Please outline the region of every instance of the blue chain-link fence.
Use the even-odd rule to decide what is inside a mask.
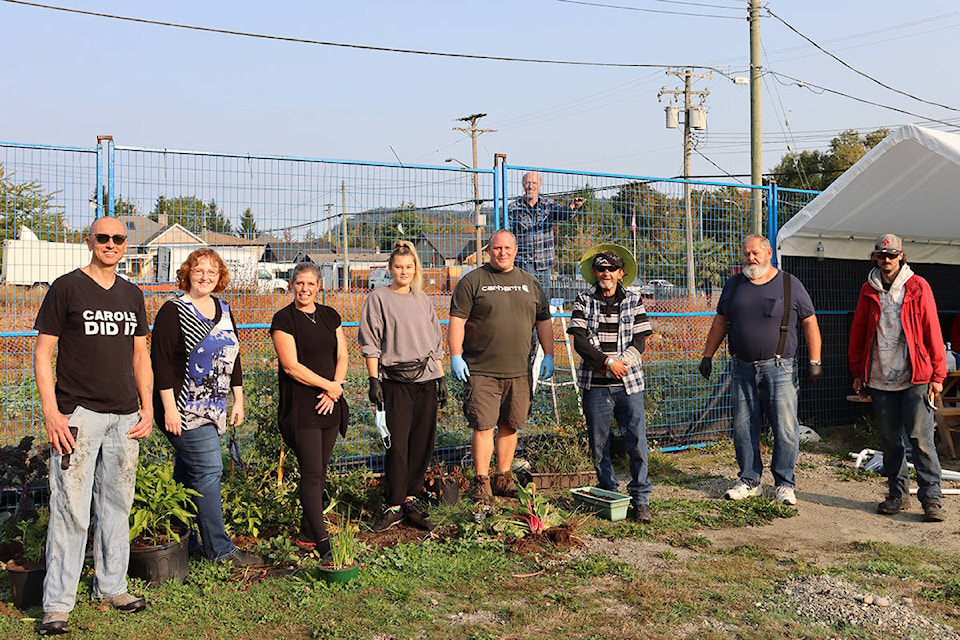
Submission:
[[[285,280],[296,261],[309,259],[322,267],[321,301],[341,313],[352,351],[347,396],[352,409],[351,429],[338,446],[339,460],[377,456],[381,451],[366,396],[366,375],[356,342],[356,323],[366,292],[384,283],[386,254],[397,238],[416,243],[425,266],[425,286],[445,326],[450,293],[461,275],[476,266],[490,232],[509,223],[511,205],[522,193],[522,175],[536,170],[542,178],[541,194],[568,206],[576,197],[585,199],[581,210],[554,228],[555,258],[550,290],[556,299],[557,377],[539,390],[528,434],[537,434],[557,420],[579,420],[574,383],[577,360],[565,335],[571,301],[586,285],[578,271],[580,255],[597,242],[616,242],[632,250],[641,268],[636,287],[656,325],[646,355],[648,429],[651,440],[664,449],[720,440],[729,428],[729,403],[722,375],[704,382],[695,370],[722,285],[740,262],[740,241],[750,230],[751,200],[758,191],[764,202],[763,230],[774,229],[816,194],[766,187],[510,166],[501,157],[494,169],[479,169],[124,147],[106,138],[88,150],[0,142],[0,210],[4,243],[4,309],[0,337],[4,361],[0,381],[0,442],[11,443],[26,435],[42,435],[43,427],[32,371],[33,321],[46,284],[59,274],[86,263],[88,256],[79,243],[84,230],[97,215],[116,215],[126,224],[130,241],[120,272],[143,288],[151,321],[161,304],[174,294],[173,275],[186,254],[198,246],[215,246],[230,266],[233,283],[224,295],[240,323],[243,362],[248,392],[248,434],[257,419],[269,424],[274,407],[276,358],[266,330],[275,311],[290,302]],[[456,401],[439,418],[438,445],[460,451],[470,438]],[[802,420],[816,425],[834,418],[829,409],[814,400],[802,405]],[[828,371],[846,371],[833,357],[828,349]]]

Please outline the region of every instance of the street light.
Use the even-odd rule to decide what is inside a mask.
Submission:
[[[455,162],[465,169],[469,169],[472,168],[457,159],[452,157],[449,157],[443,162],[448,163]]]

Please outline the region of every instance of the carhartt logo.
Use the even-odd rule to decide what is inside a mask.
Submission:
[[[529,288],[528,285],[524,284],[523,286],[522,284],[522,290],[525,292],[529,292]]]
[[[890,244],[890,240],[886,238],[882,240],[881,244],[886,245]]]

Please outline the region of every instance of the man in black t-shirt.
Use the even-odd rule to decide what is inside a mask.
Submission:
[[[92,252],[90,263],[55,280],[44,299],[34,324],[38,334],[34,354],[34,368],[46,430],[52,449],[50,461],[50,519],[48,528],[41,636],[68,633],[68,613],[74,608],[86,545],[92,495],[97,516],[94,533],[94,597],[122,612],[131,613],[146,608],[145,600],[128,594],[126,576],[129,557],[129,516],[135,488],[139,440],[150,435],[153,420],[152,399],[153,376],[146,342],[148,326],[142,292],[115,272],[126,246],[125,226],[113,217],[95,220],[86,241]],[[56,383],[51,361],[57,350]]]
[[[795,505],[795,466],[799,450],[799,424],[797,416],[797,378],[793,367],[798,344],[797,325],[802,327],[809,354],[809,376],[813,381],[821,375],[821,339],[813,305],[809,295],[798,278],[772,267],[772,249],[768,239],[759,235],[749,235],[743,241],[743,272],[730,278],[724,286],[706,342],[699,370],[705,379],[710,377],[713,356],[726,336],[731,357],[731,403],[733,407],[733,436],[739,471],[738,482],[724,494],[727,499],[738,500],[763,494],[760,479],[763,468],[760,450],[760,434],[766,421],[771,425],[774,443],[770,469],[774,477],[776,501],[783,504]]]

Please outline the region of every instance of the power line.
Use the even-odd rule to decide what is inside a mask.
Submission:
[[[605,8],[651,13],[673,15],[727,19],[743,20],[743,17],[722,15],[654,9],[602,3],[583,0],[556,0],[557,2]],[[729,10],[738,10],[742,11],[742,8],[737,9],[725,6],[683,2],[674,2],[671,4],[688,4],[696,6],[703,6],[720,9]],[[668,0],[660,0],[665,2]]]
[[[820,45],[791,25],[779,16],[766,7],[767,13],[810,44],[848,69],[880,86],[896,93],[919,102],[953,111],[960,111],[960,108],[957,108],[921,98],[913,94],[900,90],[885,83],[854,67]]]
[[[51,5],[21,0],[0,0],[6,3],[69,13],[129,22],[219,34],[293,43],[383,52],[463,59],[575,66],[615,68],[648,68],[665,69],[679,66],[712,70],[722,75],[728,75],[722,71],[701,65],[693,65],[595,62],[531,58],[444,52],[336,42],[242,31],[119,15]]]
[[[881,103],[862,98],[843,92],[818,85],[778,72],[767,70],[763,73],[770,74],[780,81],[779,78],[784,78],[790,80],[795,86],[812,90],[817,89],[821,92],[829,93],[857,101],[866,104],[894,111],[920,119],[941,124],[950,127],[956,127],[956,124],[943,120],[928,118],[919,114]],[[782,83],[786,86],[790,86],[792,83]]]

